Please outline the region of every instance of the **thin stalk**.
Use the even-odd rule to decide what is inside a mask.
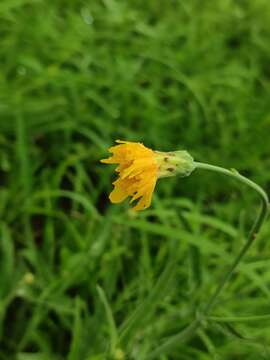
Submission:
[[[253,322],[270,320],[270,314],[266,314],[264,315],[243,316],[239,316],[241,317],[233,316],[224,317],[216,316],[209,316],[207,317],[209,320],[221,323],[221,322],[224,323],[230,322],[228,323],[235,322]]]
[[[257,184],[245,177],[241,175],[234,169],[230,170],[221,167],[199,162],[195,162],[196,169],[203,169],[226,175],[243,183],[257,192],[261,199],[261,209],[248,236],[247,241],[221,281],[213,294],[208,301],[203,311],[198,314],[196,319],[180,333],[175,335],[153,351],[150,355],[151,359],[158,355],[168,352],[171,348],[180,342],[185,341],[192,337],[201,325],[202,321],[207,317],[216,303],[217,299],[239,264],[250,247],[255,240],[268,213],[269,205],[269,200],[265,191]]]
[[[216,289],[216,290],[207,303],[203,312],[204,316],[208,315],[215,304],[218,297],[227,283],[231,277],[233,273],[252,244],[256,239],[262,225],[266,217],[268,212],[269,202],[268,197],[264,190],[258,185],[252,181],[241,175],[235,170],[229,170],[221,167],[203,163],[197,162],[195,164],[197,169],[203,169],[212,171],[226,175],[236,179],[240,181],[254,190],[259,194],[262,202],[261,209],[257,218],[248,236],[247,242],[245,244],[220,283]]]

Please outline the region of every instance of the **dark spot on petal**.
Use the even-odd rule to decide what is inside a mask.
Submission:
[[[170,172],[172,172],[176,169],[172,168],[168,168],[166,169]]]

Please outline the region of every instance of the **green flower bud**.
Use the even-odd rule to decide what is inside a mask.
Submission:
[[[194,161],[192,157],[188,152],[183,150],[184,151],[163,152],[155,151],[156,159],[158,163],[159,168],[158,175],[159,178],[164,177],[169,177],[177,175],[184,177],[189,176],[195,168]]]

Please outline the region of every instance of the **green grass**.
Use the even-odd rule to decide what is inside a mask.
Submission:
[[[152,208],[135,216],[129,212],[127,204],[111,205],[107,199],[113,177],[113,168],[100,164],[98,160],[107,155],[107,148],[118,138],[144,142],[148,146],[162,151],[186,149],[198,160],[236,169],[269,190],[270,178],[269,136],[270,132],[270,4],[269,0],[167,1],[115,0],[1,0],[0,5],[0,348],[0,360],[148,360],[158,347],[177,336],[204,306],[243,243],[258,205],[258,198],[243,186],[214,174],[196,172],[186,179],[175,178],[161,180],[156,188]],[[180,338],[175,345],[153,357],[158,360],[254,360],[270,358],[270,275],[269,220],[257,241],[222,294],[211,315],[191,339]],[[190,258],[198,257],[194,273]]]

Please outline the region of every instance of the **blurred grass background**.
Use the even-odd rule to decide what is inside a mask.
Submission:
[[[127,203],[112,207],[107,198],[112,186],[113,168],[99,164],[99,159],[107,156],[107,148],[118,138],[142,142],[161,151],[187,149],[197,160],[235,168],[269,190],[270,174],[269,144],[270,140],[270,0],[220,0],[216,1],[182,0],[83,0],[0,0],[0,237],[0,360],[82,360],[123,359],[148,360],[158,346],[180,332],[193,318],[209,297],[242,244],[253,219],[259,199],[244,187],[228,179],[198,171],[186,179],[173,178],[160,181],[156,190],[152,207],[136,216],[129,212]],[[243,360],[270,359],[270,320],[264,319],[256,322],[247,321],[228,323],[209,320],[190,341],[177,344],[154,358],[161,360]],[[217,316],[244,316],[270,314],[269,221],[254,246],[221,296],[213,312]],[[196,277],[190,270],[190,250],[200,254]]]

